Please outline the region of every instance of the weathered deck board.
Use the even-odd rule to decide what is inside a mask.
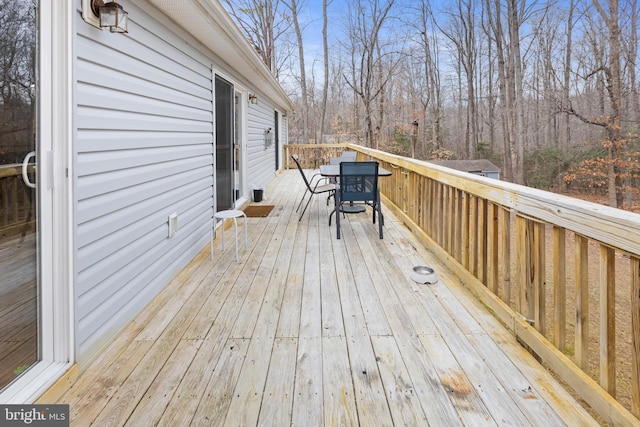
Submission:
[[[29,232],[22,241],[20,236],[0,237],[0,389],[11,382],[16,376],[16,372],[21,371],[35,362],[37,358],[37,332],[38,320],[37,301],[36,297],[38,292],[36,280],[37,272],[35,257],[36,235]]]
[[[459,282],[389,213],[385,218],[385,238],[380,241],[370,213],[347,216],[342,222],[342,240],[335,239],[335,226],[328,227],[326,199],[316,196],[300,222],[295,210],[303,189],[297,170],[283,173],[265,193],[276,207],[268,218],[249,218],[249,250],[240,249],[240,262],[236,263],[232,244],[222,253],[217,239],[213,261],[209,260],[208,249],[147,308],[82,375],[77,383],[59,401],[71,405],[71,425],[303,425],[598,425],[588,415],[477,301],[468,295]],[[409,280],[410,267],[421,263],[435,267],[440,279],[436,285],[419,285]]]

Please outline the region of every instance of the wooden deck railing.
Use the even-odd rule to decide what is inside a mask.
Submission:
[[[24,185],[21,173],[21,165],[8,165],[4,166],[0,166],[0,237],[14,235],[27,230],[35,224],[35,219],[32,211],[33,207],[33,203],[31,189]],[[30,172],[33,172],[33,166],[30,166]]]
[[[355,145],[285,145],[287,160],[295,153],[305,167],[314,168],[345,149],[358,151],[358,160],[375,159],[393,175],[380,180],[384,208],[393,210],[420,239],[445,263],[494,315],[507,325],[525,346],[560,377],[606,421],[616,425],[638,425],[640,413],[640,215],[498,180],[481,177]]]

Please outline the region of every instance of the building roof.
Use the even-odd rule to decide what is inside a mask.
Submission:
[[[230,16],[219,0],[149,0],[152,4],[165,14],[184,30],[213,52],[235,72],[255,84],[255,87],[285,111],[292,111],[294,107],[289,97],[259,56]]]
[[[427,162],[439,165],[466,172],[500,172],[500,168],[487,159],[479,159],[475,160],[430,160]]]

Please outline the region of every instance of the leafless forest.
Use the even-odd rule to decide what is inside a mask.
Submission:
[[[0,1],[0,65],[0,165],[22,162],[25,154],[33,149],[34,133],[34,107],[33,96],[35,92],[35,74],[34,69],[35,53],[35,47],[34,7],[25,7],[29,2],[22,1],[16,2]]]
[[[488,158],[501,167],[505,180],[547,189],[575,190],[602,195],[606,204],[629,208],[637,200],[639,160],[638,123],[640,112],[637,78],[638,32],[638,0],[567,0],[559,1],[475,0],[432,1],[416,0],[226,0],[226,6],[270,69],[284,84],[297,106],[289,121],[290,143],[353,142],[420,159],[463,159]]]

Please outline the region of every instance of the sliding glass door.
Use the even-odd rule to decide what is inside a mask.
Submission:
[[[0,390],[18,378],[40,359],[38,284],[39,259],[38,192],[38,181],[35,171],[39,156],[37,140],[37,118],[38,92],[35,60],[38,50],[38,41],[36,11],[40,8],[31,0],[5,2],[0,10],[0,57],[0,191]]]
[[[215,112],[216,160],[216,203],[217,211],[234,208],[235,203],[234,176],[235,163],[234,130],[234,125],[235,119],[234,110],[235,98],[233,85],[221,77],[215,75]]]

